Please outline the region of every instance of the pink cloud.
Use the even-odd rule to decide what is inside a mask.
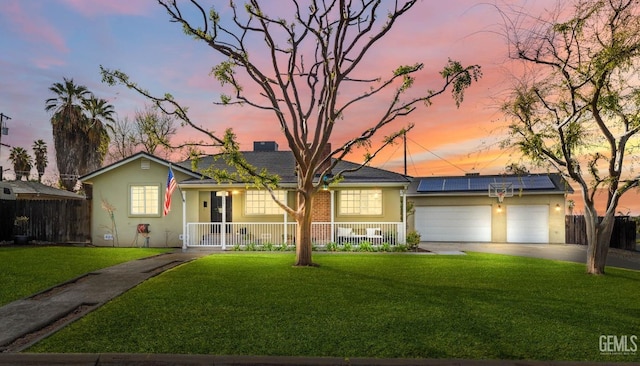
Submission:
[[[107,1],[66,0],[63,0],[67,5],[82,14],[89,17],[111,15],[142,15],[147,14],[154,3],[150,1],[111,0]]]
[[[55,66],[61,66],[65,65],[65,62],[61,59],[50,56],[38,56],[37,58],[33,60],[33,62],[38,68],[45,69],[49,69]]]
[[[5,12],[5,19],[14,24],[18,29],[14,34],[23,34],[31,42],[43,43],[52,45],[57,51],[67,53],[69,50],[64,39],[55,27],[51,25],[45,17],[39,15],[35,9],[25,9],[25,4],[30,5],[34,4],[30,2],[9,1],[3,5],[3,12]]]

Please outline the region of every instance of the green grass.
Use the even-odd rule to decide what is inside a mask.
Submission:
[[[25,297],[72,279],[88,272],[103,268],[127,261],[166,252],[164,249],[116,248],[100,248],[58,247],[0,247],[0,306]]]
[[[597,277],[585,275],[584,265],[528,258],[473,253],[466,256],[444,256],[377,254],[313,254],[320,268],[295,268],[292,254],[239,253],[209,256],[171,270],[144,283],[32,348],[29,352],[102,352],[363,357],[635,361],[640,354],[616,356],[599,353],[599,335],[640,335],[640,272],[608,268],[607,276]]]

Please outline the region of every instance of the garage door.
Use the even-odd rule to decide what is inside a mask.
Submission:
[[[525,206],[507,206],[507,241],[513,243],[549,243],[549,205],[527,205]]]
[[[417,232],[421,234],[421,241],[452,241],[475,242],[491,242],[491,206],[450,206],[428,207],[416,207],[415,212],[415,228]]]

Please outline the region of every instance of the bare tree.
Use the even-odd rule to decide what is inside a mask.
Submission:
[[[129,120],[127,116],[123,119],[116,119],[113,124],[113,128],[109,130],[111,143],[107,153],[106,160],[111,163],[123,159],[132,155],[138,150],[138,144],[135,137],[135,129],[133,124]]]
[[[152,105],[146,105],[144,109],[136,111],[134,119],[135,123],[135,139],[138,144],[142,145],[145,151],[151,154],[157,154],[159,149],[163,150],[164,155],[171,151],[170,138],[177,133],[174,124],[174,120],[172,116],[165,114],[156,107]]]
[[[139,151],[144,151],[151,154],[166,157],[176,148],[170,145],[170,138],[176,134],[176,128],[174,124],[174,118],[162,112],[152,105],[148,105],[142,110],[136,110],[133,123],[126,117],[122,120],[115,121],[112,128],[109,132],[111,136],[111,143],[108,154],[108,158],[111,162],[126,158]]]
[[[640,67],[640,3],[636,0],[582,0],[574,2],[570,11],[563,9],[560,1],[556,10],[545,18],[532,18],[521,12],[506,14],[509,45],[512,57],[523,62],[531,72],[516,85],[503,109],[510,118],[511,145],[516,146],[527,156],[536,162],[550,165],[578,184],[585,207],[588,246],[587,273],[603,275],[617,206],[622,195],[637,186],[640,177],[633,167],[640,128],[640,85],[637,78]],[[607,202],[600,220],[594,199],[599,190],[607,193]]]
[[[421,63],[400,66],[385,76],[364,76],[364,61],[369,52],[415,4],[417,0],[395,2],[326,0],[301,3],[295,0],[277,6],[279,14],[269,14],[258,0],[247,1],[240,10],[232,0],[228,18],[223,19],[215,9],[208,11],[195,1],[185,4],[170,0],[159,0],[160,5],[168,11],[171,21],[179,23],[187,34],[209,46],[217,54],[227,58],[211,71],[222,85],[230,87],[234,94],[221,96],[220,105],[246,105],[273,113],[274,121],[284,136],[297,164],[297,203],[292,207],[278,201],[272,191],[278,184],[278,177],[249,165],[239,152],[234,133],[229,129],[222,137],[190,120],[185,110],[169,93],[162,97],[154,96],[130,80],[126,74],[118,70],[102,69],[103,80],[111,84],[120,82],[150,98],[163,110],[208,136],[221,150],[228,164],[236,168],[237,173],[215,172],[217,179],[250,182],[268,189],[277,203],[297,221],[296,266],[313,266],[311,255],[311,215],[314,196],[327,179],[330,183],[341,178],[345,171],[330,175],[337,162],[358,147],[373,147],[372,138],[383,128],[398,118],[409,114],[422,104],[429,105],[434,97],[450,88],[457,104],[462,103],[464,90],[481,76],[480,67],[476,65],[466,67],[451,59],[440,72],[443,82],[436,90],[413,91],[415,77],[425,66]],[[323,152],[337,126],[347,127],[359,118],[353,110],[366,102],[380,112],[369,121],[369,125],[345,143],[333,149],[328,155]],[[361,166],[365,165],[381,150],[413,126],[409,126],[383,138],[378,147],[367,153]],[[248,83],[260,90],[253,95],[242,83]]]

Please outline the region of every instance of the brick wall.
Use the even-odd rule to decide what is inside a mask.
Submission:
[[[331,214],[330,191],[318,191],[314,197],[313,205],[312,222],[330,222],[331,218]]]

